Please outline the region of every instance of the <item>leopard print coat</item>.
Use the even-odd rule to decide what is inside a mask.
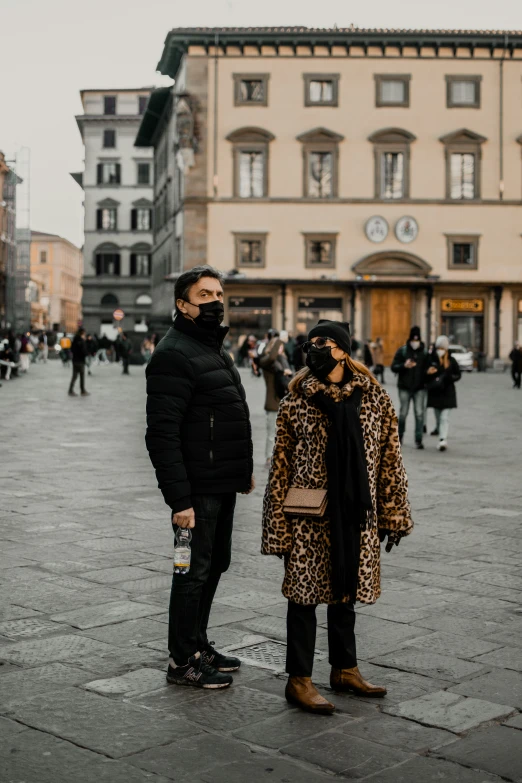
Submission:
[[[356,371],[352,380],[341,389],[336,385],[326,385],[310,374],[301,383],[300,387],[282,400],[278,412],[274,452],[263,507],[262,554],[285,555],[285,572],[282,591],[286,598],[299,604],[334,603],[331,578],[329,520],[307,517],[289,518],[283,512],[283,504],[289,487],[312,488],[326,488],[325,446],[327,439],[328,419],[309,398],[319,390],[338,400],[350,396],[357,385],[363,390],[360,415],[374,512],[368,529],[361,532],[359,581],[356,600],[368,604],[374,603],[380,595],[380,553],[379,528],[394,531],[398,538],[409,534],[413,527],[407,493],[407,480],[399,443],[397,417],[388,393],[364,374]],[[354,600],[349,596],[344,596],[343,601]]]

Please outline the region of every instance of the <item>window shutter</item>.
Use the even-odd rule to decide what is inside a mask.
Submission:
[[[114,274],[118,276],[120,275],[120,256],[119,254],[115,254],[114,259]]]
[[[102,209],[97,209],[96,212],[96,226],[97,230],[102,229]]]
[[[131,212],[131,230],[136,230],[137,228],[137,209],[132,209]]]
[[[151,274],[151,255],[149,254],[147,258],[147,275],[150,276]]]
[[[121,183],[121,165],[122,164],[118,163],[116,165],[116,183],[119,184]]]
[[[132,276],[136,276],[137,272],[136,254],[132,253],[130,256],[130,275]]]
[[[102,184],[103,180],[103,164],[99,163],[97,165],[97,184]]]
[[[152,208],[148,210],[149,214],[149,230],[152,230],[152,226],[153,214]]]
[[[96,255],[96,275],[99,276],[102,274],[102,259],[100,255]]]

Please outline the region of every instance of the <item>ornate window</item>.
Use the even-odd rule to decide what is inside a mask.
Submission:
[[[410,75],[406,74],[374,74],[376,92],[375,103],[376,107],[409,107],[410,103]]]
[[[336,263],[335,256],[337,234],[319,233],[310,234],[304,233],[305,245],[305,264],[306,268],[334,268]]]
[[[480,235],[447,235],[448,255],[448,268],[462,270],[476,270],[478,267],[478,252]]]
[[[481,84],[482,76],[464,75],[446,75],[446,84],[447,108],[480,108],[481,104]]]
[[[445,145],[446,168],[446,198],[453,200],[472,200],[481,198],[481,164],[482,150],[481,145],[488,139],[467,129],[461,129],[455,132],[445,135],[439,139]]]
[[[233,143],[233,172],[234,196],[242,198],[261,198],[268,196],[268,158],[269,142],[275,138],[271,133],[263,129],[255,127],[246,127],[230,133],[226,138]]]
[[[319,127],[298,136],[297,140],[301,142],[303,146],[303,197],[325,199],[337,197],[338,193],[338,160],[339,156],[338,145],[345,137],[327,129]]]
[[[114,276],[120,276],[120,250],[117,245],[110,243],[106,243],[99,246],[95,251],[95,256],[94,261],[97,276],[107,275]]]
[[[303,74],[305,94],[304,95],[304,106],[338,106],[338,90],[339,74]]]
[[[148,277],[151,273],[151,246],[145,243],[138,243],[131,247],[130,260],[130,276],[143,277]]]
[[[235,256],[237,268],[261,268],[265,266],[266,262],[265,254],[266,250],[266,233],[235,233]]]
[[[233,74],[234,84],[234,106],[240,106],[251,105],[264,106],[268,106],[268,82],[270,74],[265,73],[260,74]]]
[[[409,198],[410,192],[410,146],[416,137],[408,131],[398,128],[386,128],[371,135],[369,139],[374,145],[375,172],[374,177],[374,191],[376,199],[385,200],[395,200]]]
[[[108,161],[110,162],[101,162],[97,164],[97,184],[112,185],[121,183],[121,164],[117,162]]]
[[[103,305],[117,306],[119,303],[117,296],[112,293],[108,293],[102,296],[100,304]]]
[[[138,306],[150,306],[152,303],[152,299],[150,295],[146,293],[141,293],[143,294],[138,295],[134,303]]]

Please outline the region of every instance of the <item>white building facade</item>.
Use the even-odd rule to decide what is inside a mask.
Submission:
[[[153,214],[153,150],[134,148],[134,140],[152,88],[110,90],[83,90],[81,94],[84,113],[76,117],[85,148],[85,172],[71,175],[84,189],[85,231],[82,310],[86,331],[97,335],[106,334],[111,340],[117,335],[116,328],[119,324],[131,337],[147,331],[150,317]],[[112,319],[115,309],[123,309],[124,317],[120,323]]]

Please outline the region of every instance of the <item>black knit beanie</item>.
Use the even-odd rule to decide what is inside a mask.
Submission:
[[[351,355],[351,339],[349,322],[340,322],[321,319],[316,326],[311,329],[308,335],[308,341],[315,337],[325,337],[330,338],[335,341],[339,348],[349,355]]]
[[[421,334],[420,327],[414,325],[411,329],[408,342],[416,339],[420,341],[421,339]]]

